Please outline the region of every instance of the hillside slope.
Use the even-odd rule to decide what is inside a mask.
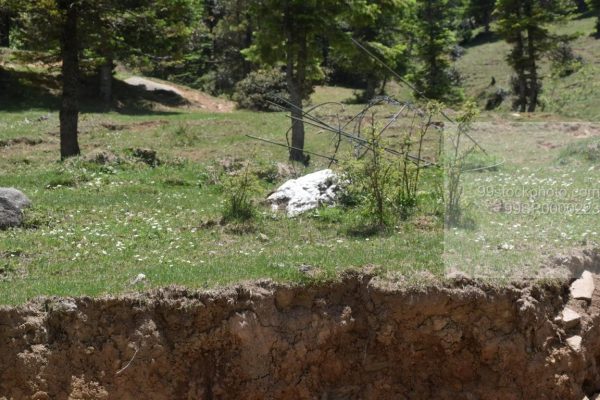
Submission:
[[[30,61],[42,57],[29,52],[0,48],[0,110],[57,109],[61,92],[60,81],[60,65],[56,63],[45,63],[41,61]],[[110,108],[118,111],[139,112],[143,110],[166,110],[176,108],[184,108],[188,110],[202,110],[212,112],[231,112],[235,107],[233,102],[211,96],[198,90],[164,81],[133,76],[128,73],[124,75],[116,75],[113,86],[113,101]],[[98,96],[98,79],[90,74],[84,75],[81,80],[80,98],[83,111],[106,111],[106,106]]]
[[[578,18],[556,27],[557,32],[563,34],[580,34],[572,44],[575,54],[583,58],[584,66],[581,70],[566,78],[554,79],[550,76],[550,66],[548,61],[542,62],[542,72],[544,91],[542,98],[544,105],[540,110],[561,115],[595,121],[600,120],[600,70],[600,40],[591,35],[594,30],[595,18]],[[467,51],[465,55],[457,61],[456,66],[463,76],[466,94],[471,97],[478,98],[488,88],[493,77],[496,81],[496,87],[509,90],[509,82],[512,72],[506,61],[510,46],[499,38],[492,36],[487,37],[478,36],[466,47]],[[506,100],[498,111],[510,111],[510,100]]]

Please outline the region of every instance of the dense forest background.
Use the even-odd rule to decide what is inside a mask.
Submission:
[[[400,81],[406,84],[415,100],[439,100],[451,105],[465,102],[464,77],[455,64],[472,44],[501,40],[510,46],[504,60],[511,70],[508,85],[496,85],[496,75],[486,76],[490,87],[478,94],[481,106],[490,110],[508,102],[513,110],[533,112],[546,105],[541,97],[545,79],[565,78],[582,68],[585,61],[574,52],[571,44],[578,32],[562,33],[554,27],[586,14],[600,19],[600,2],[596,0],[350,0],[343,1],[250,0],[0,0],[0,45],[21,51],[19,57],[60,67],[62,80],[61,131],[63,157],[80,153],[75,139],[81,91],[92,95],[108,109],[114,106],[115,73],[120,68],[186,85],[212,94],[232,98],[240,107],[258,110],[274,110],[273,99],[285,97],[294,119],[301,122],[304,103],[317,84],[355,88],[355,101],[364,102],[387,92],[391,83]],[[292,147],[303,149],[304,131],[302,122],[292,125]],[[290,154],[294,161],[305,161],[301,150]],[[550,74],[540,73],[542,62],[550,65]],[[600,22],[596,22],[596,38],[600,32]],[[7,79],[0,79],[0,84],[6,85]]]

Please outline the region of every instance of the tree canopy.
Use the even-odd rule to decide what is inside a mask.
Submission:
[[[0,0],[0,46],[43,52],[45,59],[62,61],[63,115],[73,115],[64,121],[72,138],[76,136],[77,101],[80,85],[94,79],[96,96],[108,110],[113,106],[112,86],[115,66],[121,64],[145,74],[172,80],[219,95],[240,99],[254,89],[257,83],[272,84],[279,94],[287,93],[284,106],[292,111],[290,159],[308,164],[308,157],[304,151],[305,138],[303,112],[305,101],[317,83],[343,84],[360,90],[357,100],[364,102],[386,93],[387,84],[398,76],[413,82],[415,100],[435,99],[454,104],[463,102],[462,78],[453,65],[477,29],[486,33],[493,31],[512,46],[507,59],[514,72],[512,83],[515,109],[534,112],[538,103],[543,83],[539,71],[539,61],[561,42],[564,55],[573,53],[564,44],[570,38],[553,34],[549,25],[564,19],[575,6],[582,7],[582,0],[347,0],[343,2],[329,0]],[[586,0],[590,9],[600,12],[598,0]],[[72,140],[71,153],[77,154],[76,140]],[[267,89],[262,88],[260,98],[264,98]],[[239,100],[239,104],[253,104]]]

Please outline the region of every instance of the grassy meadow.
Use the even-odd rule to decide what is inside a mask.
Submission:
[[[39,145],[16,144],[0,149],[0,187],[16,186],[30,196],[35,206],[26,212],[26,227],[0,233],[0,303],[18,303],[38,295],[96,295],[175,284],[197,287],[210,287],[248,279],[270,278],[283,281],[300,281],[330,277],[349,267],[370,264],[397,271],[426,270],[441,274],[442,224],[434,218],[424,229],[417,223],[400,224],[392,233],[381,236],[367,237],[344,234],[345,227],[351,224],[347,215],[336,210],[322,210],[291,219],[262,205],[256,221],[251,227],[221,226],[219,222],[223,207],[222,181],[228,176],[218,161],[227,158],[250,159],[262,168],[270,169],[275,161],[286,162],[287,150],[245,138],[245,133],[281,141],[289,121],[283,113],[258,114],[240,111],[220,114],[186,111],[157,115],[85,114],[82,119],[81,142],[83,155],[102,149],[127,159],[128,148],[156,148],[162,165],[153,168],[143,163],[131,161],[104,165],[86,161],[85,157],[63,163],[58,162],[57,114],[42,110],[32,111],[2,114],[2,140],[24,137],[44,140]],[[331,139],[313,132],[314,139],[307,148],[317,151]],[[259,200],[279,183],[262,180]],[[133,287],[130,283],[140,272],[146,275],[147,281]],[[326,167],[325,161],[315,160],[310,170]]]
[[[598,82],[600,59],[600,44],[588,35],[594,26],[592,18],[581,18],[556,29],[582,33],[573,47],[586,60],[583,70],[559,82],[545,81],[547,108],[535,116],[511,114],[507,103],[496,113],[483,113],[471,133],[489,154],[470,157],[464,177],[464,203],[468,224],[445,231],[439,204],[423,203],[412,216],[383,233],[372,235],[353,233],[357,214],[342,208],[324,208],[292,219],[272,210],[261,201],[286,178],[261,178],[256,221],[249,225],[219,224],[224,204],[223,182],[228,179],[227,162],[248,160],[260,171],[275,171],[278,163],[287,163],[287,149],[247,138],[248,134],[283,143],[290,122],[285,113],[258,113],[238,110],[220,113],[185,107],[162,106],[155,108],[124,107],[118,112],[105,112],[85,103],[80,125],[81,158],[58,163],[59,152],[57,98],[51,86],[40,92],[35,77],[41,73],[38,66],[11,66],[22,86],[0,96],[0,187],[16,187],[26,193],[35,205],[25,213],[25,227],[0,232],[0,304],[18,304],[40,295],[78,296],[121,293],[174,284],[207,289],[245,280],[268,278],[284,282],[307,282],[332,278],[347,268],[370,266],[392,279],[411,281],[430,276],[442,277],[453,269],[496,282],[536,277],[548,258],[577,247],[600,244],[600,154],[600,115]],[[473,43],[456,65],[465,78],[466,94],[476,98],[495,76],[498,86],[506,87],[510,72],[504,61],[507,45],[492,38]],[[309,127],[306,149],[331,155],[335,143],[330,134]],[[364,105],[348,104],[343,107],[330,105],[316,112],[333,124],[357,113]],[[343,101],[352,97],[352,89],[319,87],[313,95],[313,104],[329,101]],[[152,167],[132,157],[135,148],[156,149],[161,164]],[[314,156],[309,169],[293,165],[298,175],[328,167],[328,161]],[[96,163],[93,155],[102,152],[117,158],[107,163]],[[383,107],[376,117],[384,121],[392,115],[393,109]],[[421,194],[433,193],[437,189],[426,180]],[[404,96],[407,90],[392,84],[392,94]],[[338,154],[349,155],[352,147],[345,143]],[[138,273],[147,276],[143,282],[133,283]],[[6,53],[0,59],[6,66],[12,62]],[[438,139],[432,139],[427,151],[431,151]]]

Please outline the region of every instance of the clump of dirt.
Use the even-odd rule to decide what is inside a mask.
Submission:
[[[102,165],[106,165],[117,164],[121,162],[120,158],[114,153],[108,150],[100,149],[96,149],[85,155],[83,159],[87,162],[94,163]]]
[[[143,131],[149,128],[153,128],[166,125],[169,123],[165,120],[152,120],[150,121],[145,121],[127,124],[106,123],[102,123],[99,125],[110,131],[120,131],[124,130],[139,131]]]
[[[0,309],[0,397],[15,399],[107,399],[111,398],[180,399],[493,399],[580,399],[600,389],[597,364],[600,359],[600,298],[595,297],[582,312],[590,323],[583,326],[581,350],[567,345],[565,329],[555,319],[568,301],[568,284],[495,288],[464,279],[425,288],[402,288],[366,273],[354,272],[335,282],[300,286],[284,286],[265,281],[214,292],[201,292],[172,288],[114,298],[41,299],[21,307]]]
[[[41,139],[37,138],[20,137],[11,139],[4,140],[0,140],[0,147],[8,147],[20,144],[22,144],[30,146],[35,146],[43,143],[45,142]]]
[[[154,168],[162,164],[161,160],[159,159],[156,151],[152,149],[138,148],[133,149],[129,149],[131,156],[135,159],[148,165]]]

